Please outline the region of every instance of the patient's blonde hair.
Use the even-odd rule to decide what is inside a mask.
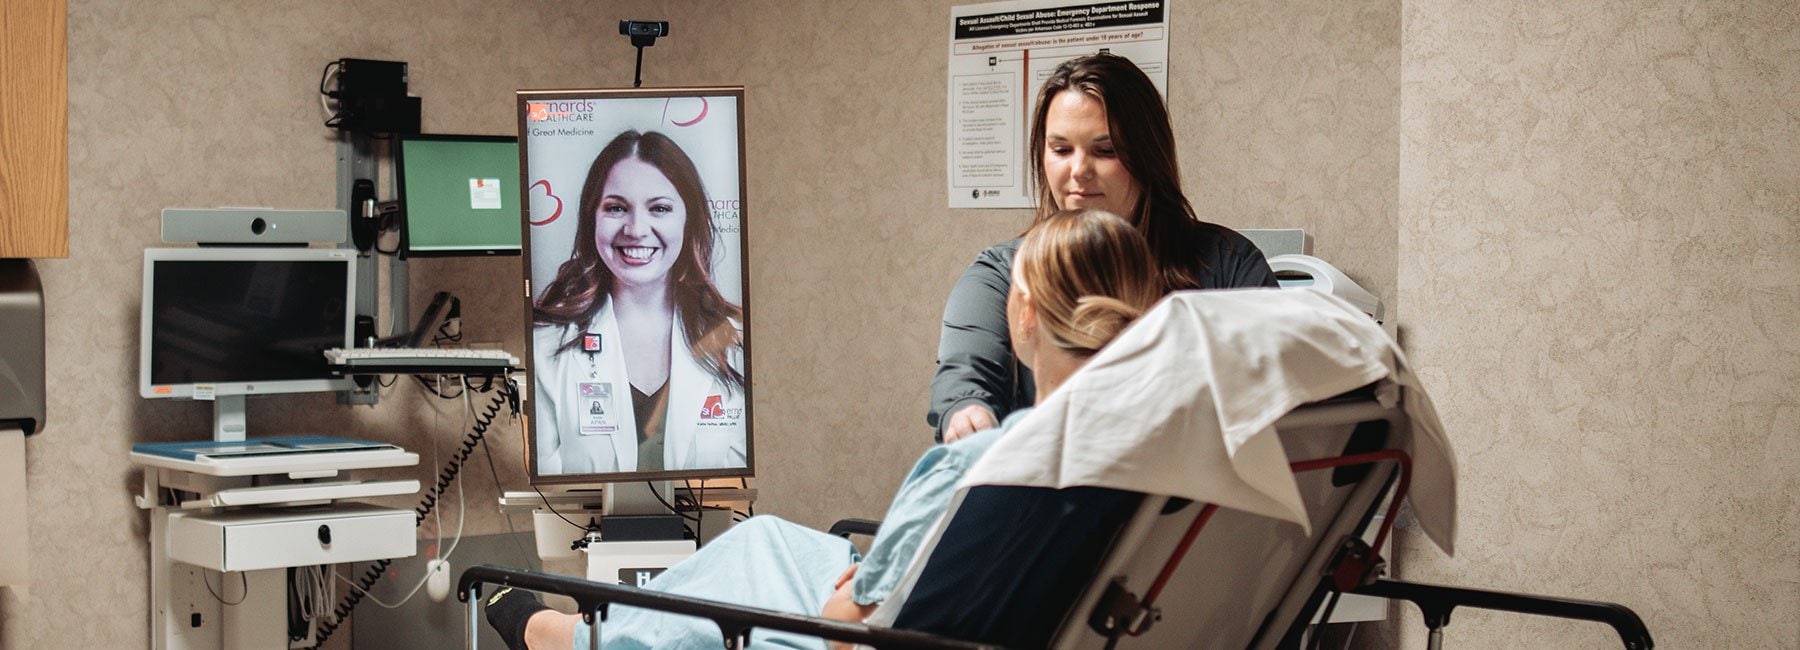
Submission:
[[[1042,219],[1027,233],[1014,259],[1026,294],[1055,346],[1085,356],[1097,352],[1162,296],[1152,265],[1152,256],[1142,234],[1121,217],[1100,209],[1061,210]]]

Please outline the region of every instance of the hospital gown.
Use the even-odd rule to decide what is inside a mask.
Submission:
[[[817,616],[834,590],[834,582],[852,562],[862,561],[852,585],[853,601],[872,605],[886,599],[903,578],[926,536],[948,507],[960,479],[994,442],[1030,409],[1012,414],[1001,426],[926,451],[902,483],[865,558],[845,539],[769,516],[757,516],[739,524],[645,585],[646,589],[802,615]],[[611,606],[608,618],[600,623],[602,647],[611,650],[721,648],[722,634],[712,620],[632,607]],[[826,648],[824,640],[813,637],[759,629],[752,632],[752,648]],[[576,649],[589,647],[590,626],[578,622],[572,640]]]

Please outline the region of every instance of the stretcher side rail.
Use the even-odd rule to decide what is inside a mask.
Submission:
[[[1441,642],[1442,628],[1448,625],[1452,611],[1458,606],[1605,623],[1617,631],[1626,650],[1649,650],[1654,647],[1651,636],[1641,618],[1631,609],[1621,604],[1407,582],[1383,579],[1347,592],[1396,600],[1410,601],[1420,608],[1433,640],[1433,648]]]
[[[827,531],[831,535],[847,538],[852,535],[871,536],[876,534],[882,522],[878,520],[874,520],[858,518],[847,518],[836,521]]]
[[[537,592],[558,594],[573,599],[586,619],[604,622],[608,606],[615,604],[687,615],[709,619],[719,626],[725,649],[746,647],[751,629],[773,630],[807,635],[829,640],[859,644],[886,650],[998,650],[1000,646],[960,641],[918,632],[869,626],[669,594],[650,590],[483,564],[465,570],[458,579],[457,592],[459,601],[469,603],[471,621],[481,621],[481,585],[509,586]]]

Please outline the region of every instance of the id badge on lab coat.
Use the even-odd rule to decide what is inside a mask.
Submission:
[[[577,404],[579,410],[580,434],[585,435],[599,435],[615,433],[618,429],[618,411],[614,399],[613,384],[608,382],[582,382],[580,386],[580,398]]]

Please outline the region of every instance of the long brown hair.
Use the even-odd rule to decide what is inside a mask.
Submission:
[[[1125,216],[1144,234],[1164,292],[1201,287],[1199,279],[1206,266],[1194,253],[1200,238],[1222,236],[1223,227],[1200,221],[1182,189],[1172,126],[1163,99],[1147,75],[1128,59],[1108,52],[1074,58],[1055,68],[1038,93],[1030,138],[1032,170],[1037,187],[1038,203],[1034,226],[1058,210],[1050,184],[1044,182],[1047,117],[1052,98],[1066,90],[1082,93],[1098,101],[1106,112],[1110,136],[1123,167],[1143,188],[1133,214]]]
[[[697,362],[731,391],[743,387],[743,374],[729,363],[728,353],[743,342],[735,322],[742,319],[742,309],[726,300],[713,284],[711,267],[716,236],[701,179],[693,161],[664,133],[629,130],[618,135],[597,155],[586,176],[579,202],[578,221],[571,258],[560,266],[554,279],[545,286],[534,308],[534,321],[540,324],[573,325],[585,331],[615,286],[616,278],[601,259],[595,242],[597,214],[604,194],[604,183],[614,166],[629,158],[639,159],[660,171],[673,184],[686,209],[682,248],[669,273],[670,288],[691,353]],[[581,339],[578,333],[559,347],[558,351],[574,349]]]
[[[1153,271],[1144,235],[1122,218],[1100,209],[1057,210],[1041,218],[1026,235],[1013,261],[1021,284],[1051,340],[1058,347],[1084,356],[1093,354],[1109,342],[1163,294]]]

